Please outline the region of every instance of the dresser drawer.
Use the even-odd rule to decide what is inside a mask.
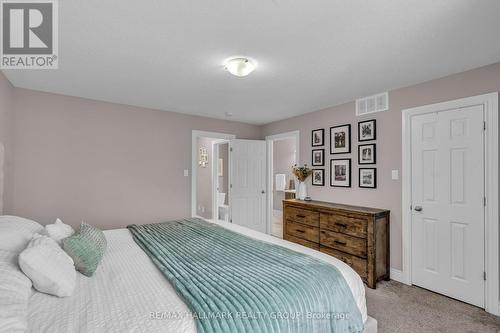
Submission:
[[[319,243],[319,228],[305,225],[291,221],[287,220],[286,223],[286,227],[285,234],[295,237],[310,241],[315,243]]]
[[[362,216],[352,216],[337,214],[333,214],[321,213],[320,218],[320,223],[321,229],[327,229],[336,232],[342,233],[353,236],[363,238],[367,238],[367,218]]]
[[[337,250],[361,257],[366,258],[367,254],[367,240],[351,236],[344,234],[326,230],[321,230],[320,235],[320,244],[330,247]]]
[[[284,239],[298,244],[306,247],[311,248],[315,250],[319,250],[319,245],[318,243],[310,242],[310,241],[299,238],[289,235],[285,234],[284,237]]]
[[[297,222],[315,227],[319,227],[319,213],[311,210],[303,209],[287,206],[285,210],[285,219]]]
[[[321,246],[320,251],[333,256],[347,264],[352,268],[359,274],[362,279],[367,279],[367,260],[352,255],[344,252],[338,251],[329,247]]]

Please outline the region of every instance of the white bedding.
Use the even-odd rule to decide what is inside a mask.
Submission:
[[[192,333],[196,331],[194,319],[183,314],[189,313],[189,309],[176,293],[167,280],[138,245],[134,241],[128,229],[117,229],[104,232],[108,241],[108,249],[97,271],[91,279],[78,273],[74,295],[66,298],[60,298],[37,292],[31,297],[29,305],[28,331],[37,333],[76,332],[154,332]],[[325,261],[337,267],[348,283],[365,322],[367,317],[364,286],[359,276],[346,264],[332,257],[317,251],[230,223],[220,222],[222,226],[245,235],[289,248],[312,256]],[[179,318],[167,318],[167,314],[180,314]]]

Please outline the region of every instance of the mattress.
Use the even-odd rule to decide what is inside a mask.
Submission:
[[[91,278],[78,274],[74,296],[61,298],[37,292],[30,299],[28,314],[29,332],[65,332],[162,332],[191,333],[196,332],[195,319],[190,316],[189,309],[162,274],[138,245],[133,240],[130,232],[126,228],[104,231],[108,242],[108,249],[97,271]],[[349,266],[335,258],[314,250],[230,223],[220,222],[217,224],[234,231],[258,239],[280,245],[307,254],[336,266],[345,278],[352,292],[353,296],[365,322],[367,317],[364,286],[359,276]]]

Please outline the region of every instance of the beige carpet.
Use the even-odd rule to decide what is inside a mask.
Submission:
[[[378,333],[399,332],[448,332],[452,333],[467,332],[481,333],[500,332],[500,317],[493,316],[478,308],[414,286],[409,286],[393,281],[383,281],[378,284],[376,290],[366,288],[368,314],[378,320]]]

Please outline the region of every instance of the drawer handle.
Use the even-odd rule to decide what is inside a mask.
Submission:
[[[307,216],[303,215],[296,215],[296,217],[300,218],[304,218]]]
[[[334,224],[336,225],[343,228],[347,228],[347,224],[337,223]]]
[[[336,243],[336,244],[344,246],[348,244],[345,242],[340,241],[336,240],[333,242]]]
[[[296,232],[305,233],[305,231],[303,230],[296,229]]]

